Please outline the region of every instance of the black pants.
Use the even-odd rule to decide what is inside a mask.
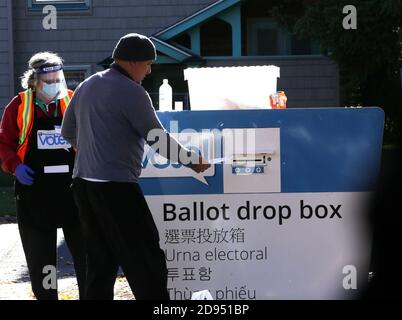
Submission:
[[[38,300],[58,300],[57,289],[45,289],[43,285],[43,280],[49,273],[43,273],[45,266],[49,265],[57,267],[57,228],[41,228],[37,226],[23,223],[18,219],[19,230],[28,267],[33,293]],[[83,298],[85,283],[85,253],[82,244],[83,241],[80,224],[62,227],[66,243],[71,253],[73,260],[79,289],[80,299]]]
[[[121,266],[136,300],[146,299],[165,300],[169,299],[167,288],[167,270],[165,256],[159,245],[159,235],[150,211],[139,185],[134,183],[98,182],[89,182],[78,178],[73,180],[73,192],[79,211],[87,252],[87,278],[86,299],[109,300],[113,299],[114,285],[119,266]]]

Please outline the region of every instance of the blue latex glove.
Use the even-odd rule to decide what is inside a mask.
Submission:
[[[24,164],[19,164],[15,169],[15,175],[17,179],[21,184],[28,185],[32,185],[34,181],[33,177],[32,176],[34,173],[34,171],[30,168]]]

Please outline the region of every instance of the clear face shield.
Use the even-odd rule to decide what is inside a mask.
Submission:
[[[46,97],[50,100],[56,100],[64,98],[67,94],[67,87],[61,64],[56,66],[44,67],[34,69],[37,75],[37,79],[36,90]]]

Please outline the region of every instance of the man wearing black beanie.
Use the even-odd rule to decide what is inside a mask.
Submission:
[[[197,173],[205,171],[211,165],[196,153],[188,150],[167,133],[161,124],[154,110],[150,97],[141,85],[141,81],[151,72],[151,64],[156,58],[156,50],[150,39],[142,35],[132,33],[121,38],[113,51],[114,62],[109,70],[99,72],[82,82],[77,88],[65,114],[62,126],[62,134],[67,141],[78,150],[75,161],[72,186],[76,202],[78,206],[84,235],[88,261],[86,299],[113,299],[114,285],[119,265],[121,266],[136,299],[170,299],[167,287],[167,270],[165,256],[159,245],[159,233],[138,182],[140,174],[145,141],[152,146],[156,141],[149,138],[149,132],[156,130],[167,142],[167,147],[155,150],[173,162],[179,162],[191,168]],[[188,155],[186,161],[181,158],[182,154]]]
[[[151,73],[151,66],[157,56],[155,47],[151,40],[147,37],[136,33],[132,33],[124,36],[119,40],[113,51],[112,58],[116,61],[110,66],[120,72],[127,73],[130,78],[140,84],[145,77],[147,75]]]
[[[151,40],[147,37],[136,33],[132,33],[124,36],[119,40],[113,52],[112,57],[114,60],[137,61],[156,60],[156,52],[155,47]]]

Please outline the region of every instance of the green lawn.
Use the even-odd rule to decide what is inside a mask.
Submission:
[[[0,190],[0,216],[10,215],[11,216],[16,216],[16,212],[14,194],[13,190],[8,191],[4,190]]]
[[[5,173],[0,169],[0,188],[3,187],[13,187],[13,184],[14,178],[11,174]]]
[[[14,177],[9,174],[4,173],[1,169],[0,172],[0,216],[8,215],[15,216],[16,213],[14,196],[13,185]]]

